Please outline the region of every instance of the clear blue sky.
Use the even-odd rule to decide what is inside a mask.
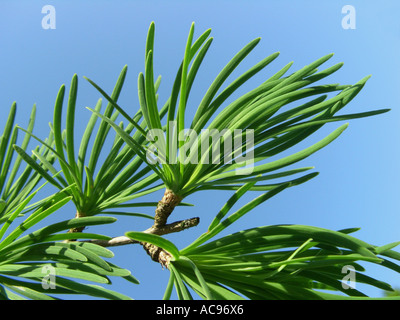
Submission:
[[[79,75],[77,117],[77,138],[82,133],[90,113],[85,107],[93,107],[100,96],[82,77],[87,76],[95,81],[107,91],[111,90],[123,66],[128,64],[128,75],[119,103],[133,114],[138,108],[136,85],[137,74],[144,69],[144,55],[146,34],[151,20],[156,22],[155,55],[155,73],[163,76],[160,91],[160,102],[166,101],[182,56],[191,21],[196,23],[195,36],[211,27],[214,40],[192,91],[188,107],[194,110],[211,81],[236,52],[255,37],[262,37],[261,42],[233,75],[239,74],[273,52],[280,51],[280,56],[263,72],[255,77],[241,92],[255,86],[289,62],[294,60],[293,71],[298,69],[324,55],[333,52],[334,56],[326,65],[344,61],[344,67],[328,79],[330,83],[352,84],[369,74],[373,75],[363,90],[344,111],[354,113],[383,108],[392,108],[391,112],[371,118],[352,121],[342,136],[329,146],[293,167],[314,166],[320,175],[308,183],[287,190],[263,205],[230,229],[229,233],[254,226],[287,223],[305,224],[334,229],[362,227],[356,235],[367,242],[381,245],[399,240],[400,212],[400,125],[400,79],[398,75],[400,68],[400,2],[392,0],[379,3],[372,1],[160,1],[0,1],[0,82],[1,128],[13,100],[18,104],[18,123],[24,126],[33,103],[37,103],[38,117],[35,133],[41,137],[47,136],[55,97],[62,83],[68,86],[74,73]],[[117,280],[112,287],[136,299],[156,299],[161,298],[170,273],[150,260],[139,246],[127,246],[114,249],[116,255],[112,262],[130,269],[141,282],[139,287]],[[185,200],[196,205],[192,208],[178,208],[174,214],[175,220],[199,216],[202,224],[193,230],[168,236],[181,249],[202,233],[229,196],[229,192],[202,192]],[[120,218],[120,224],[98,231],[113,236],[132,230],[142,230],[150,226],[147,220]],[[56,30],[44,30],[41,25],[43,5],[52,4],[56,10]],[[342,29],[342,7],[349,4],[356,8],[356,30]],[[336,123],[328,126],[293,150],[311,145],[340,125]],[[396,274],[369,267],[373,274],[400,287],[400,278]],[[73,205],[68,205],[52,219],[65,219],[74,216]],[[255,197],[257,193],[250,193],[239,205]],[[364,291],[377,297],[381,294],[379,290]],[[162,193],[156,193],[150,199],[158,201]],[[152,213],[152,209],[145,209],[141,212]]]

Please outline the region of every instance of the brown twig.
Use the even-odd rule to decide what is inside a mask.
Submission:
[[[199,222],[199,218],[192,218],[172,223],[160,228],[155,228],[153,226],[142,232],[150,234],[163,235],[171,233],[179,232],[192,227],[197,226]],[[139,242],[130,238],[126,236],[119,236],[113,238],[109,240],[101,240],[97,239],[85,241],[92,243],[105,247],[119,246],[123,245],[139,243]]]
[[[182,201],[182,197],[174,193],[173,191],[166,189],[163,198],[158,203],[155,213],[154,223],[153,226],[142,232],[145,233],[159,235],[163,235],[171,233],[179,232],[198,225],[199,223],[199,218],[193,218],[175,222],[173,223],[167,224],[167,220],[170,215],[176,206]],[[171,254],[165,250],[150,243],[142,242],[137,241],[125,236],[120,236],[107,240],[99,240],[97,239],[85,241],[105,247],[120,246],[129,244],[140,243],[152,259],[152,260],[160,263],[164,268],[164,266],[168,268],[169,263],[171,259]],[[81,232],[78,230],[72,229],[68,232]],[[76,217],[79,217],[78,212]]]
[[[155,211],[154,228],[160,228],[165,226],[168,218],[176,206],[182,201],[182,197],[178,195],[177,195],[172,191],[168,189],[167,188],[162,199],[158,203],[157,207]]]

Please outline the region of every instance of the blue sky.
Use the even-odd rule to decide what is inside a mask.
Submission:
[[[183,56],[187,36],[191,23],[195,22],[195,35],[199,36],[206,29],[211,28],[214,39],[191,93],[188,108],[194,110],[213,79],[234,54],[254,38],[261,37],[261,42],[237,69],[230,79],[246,70],[271,53],[279,51],[281,56],[239,91],[243,93],[257,85],[288,63],[294,61],[292,70],[296,70],[324,55],[333,52],[335,56],[326,63],[326,67],[342,61],[345,66],[326,80],[330,83],[353,84],[365,76],[372,75],[366,86],[343,112],[353,113],[391,107],[389,113],[370,118],[351,121],[347,130],[330,145],[293,167],[313,166],[321,174],[305,184],[285,191],[261,206],[226,232],[230,233],[259,225],[291,223],[312,225],[332,229],[359,227],[358,237],[373,244],[381,245],[399,240],[400,210],[399,196],[400,166],[400,104],[398,72],[400,68],[400,3],[395,0],[378,3],[371,1],[109,1],[4,1],[0,2],[0,105],[5,115],[13,101],[17,101],[18,109],[17,121],[24,127],[33,103],[37,103],[38,115],[35,134],[46,138],[56,95],[62,83],[68,86],[74,73],[79,75],[76,137],[80,137],[91,113],[85,107],[93,107],[100,95],[82,76],[88,76],[109,92],[112,88],[123,66],[128,64],[128,74],[119,104],[131,113],[138,109],[136,86],[137,74],[144,70],[144,55],[146,34],[150,23],[154,21],[156,25],[155,52],[155,74],[161,74],[160,100],[163,104],[168,97],[178,67]],[[151,261],[139,246],[116,247],[113,262],[130,269],[141,282],[140,286],[130,285],[118,279],[112,287],[136,299],[156,299],[161,298],[170,273]],[[202,192],[185,200],[196,205],[192,208],[179,208],[173,213],[176,220],[199,216],[202,223],[196,229],[168,236],[179,248],[183,248],[203,232],[220,208],[230,196],[229,192]],[[147,229],[149,222],[119,217],[119,224],[99,231],[112,236],[120,235],[126,231]],[[56,10],[56,30],[42,29],[42,6],[52,4]],[[356,9],[356,29],[342,29],[342,8],[350,4]],[[400,288],[400,278],[396,274],[367,266],[372,273]],[[292,151],[308,146],[325,136],[340,125],[336,123],[327,126]],[[68,205],[51,220],[65,219],[74,216],[74,208]],[[239,205],[244,204],[259,194],[251,193]],[[378,296],[382,294],[377,289],[364,292]],[[153,201],[159,200],[161,192],[151,196]],[[144,208],[141,212],[152,213],[152,209]],[[5,117],[1,116],[0,125],[4,125]]]

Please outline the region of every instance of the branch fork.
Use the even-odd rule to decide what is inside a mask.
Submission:
[[[182,231],[198,225],[201,220],[197,217],[178,221],[168,224],[167,223],[168,218],[178,204],[182,201],[182,197],[174,193],[167,188],[163,197],[158,203],[155,213],[154,224],[143,232],[148,234],[163,235]],[[164,265],[167,269],[172,257],[168,251],[149,243],[136,241],[126,236],[119,236],[108,240],[89,240],[89,242],[105,247],[118,246],[137,243],[141,244],[153,261],[158,262],[164,267]],[[80,232],[77,230],[71,230],[68,232]]]

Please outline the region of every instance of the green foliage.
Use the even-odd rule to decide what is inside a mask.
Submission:
[[[149,28],[145,50],[145,69],[138,77],[138,93],[139,109],[132,117],[118,103],[127,72],[127,65],[123,68],[110,95],[92,80],[86,78],[108,102],[102,113],[102,98],[97,101],[80,141],[76,141],[75,121],[78,91],[78,75],[72,77],[67,100],[65,126],[62,118],[66,87],[62,85],[56,97],[49,136],[43,140],[33,134],[35,105],[27,129],[15,126],[16,103],[12,105],[0,143],[0,299],[58,299],[65,295],[89,295],[105,299],[130,299],[126,296],[91,283],[109,284],[111,276],[121,277],[133,283],[139,283],[128,271],[105,260],[114,256],[110,250],[95,244],[112,240],[111,236],[71,231],[115,222],[117,218],[97,214],[128,215],[150,219],[155,217],[140,213],[127,213],[125,209],[146,206],[157,206],[158,202],[137,201],[140,197],[165,188],[182,198],[201,190],[233,190],[232,196],[215,216],[205,233],[181,250],[171,241],[150,232],[126,231],[125,236],[138,242],[152,244],[164,250],[171,275],[163,299],[170,299],[174,286],[179,299],[192,299],[193,292],[206,299],[367,299],[364,293],[356,289],[344,289],[342,268],[348,265],[355,267],[357,282],[387,291],[393,291],[390,285],[367,274],[362,264],[373,263],[400,273],[400,254],[392,249],[400,243],[376,246],[349,235],[357,229],[334,231],[311,226],[295,225],[260,226],[218,238],[219,234],[268,200],[290,187],[300,185],[315,177],[317,172],[296,176],[313,168],[287,168],[325,147],[341,135],[349,124],[343,124],[319,141],[300,151],[290,152],[292,148],[315,133],[327,123],[377,115],[389,111],[385,109],[353,114],[337,115],[362,90],[369,76],[352,85],[318,83],[343,67],[341,63],[319,70],[333,55],[327,55],[288,75],[292,63],[285,65],[271,77],[230,103],[226,103],[244,84],[276,59],[280,53],[273,53],[227,84],[227,79],[261,40],[257,38],[247,44],[222,69],[199,102],[193,118],[187,123],[188,99],[198,71],[213,40],[208,29],[195,40],[194,23],[190,29],[183,57],[169,96],[160,109],[158,91],[161,78],[154,77],[155,27],[153,22]],[[217,163],[197,156],[201,146],[209,140],[206,130],[219,132],[241,130],[239,148],[224,152]],[[70,199],[76,207],[77,218],[46,225],[37,229],[38,223],[62,208]],[[31,204],[33,197],[40,193],[39,183],[42,179],[57,189],[53,195]],[[56,289],[49,291],[43,287],[44,269],[52,266],[56,272]],[[260,195],[231,214],[233,206],[249,191],[263,191]],[[238,161],[224,161],[247,156],[247,152],[253,152],[254,167],[251,171]],[[254,145],[247,151],[246,130],[254,130]],[[32,137],[41,144],[30,155],[27,148]],[[116,134],[109,149],[105,148],[112,128]],[[17,132],[26,132],[22,144],[17,144]],[[191,134],[180,138],[178,132],[191,128]],[[227,134],[218,149],[223,151],[228,142]],[[215,150],[212,144],[206,149],[209,156]],[[116,122],[121,115],[128,123]],[[14,229],[9,228],[23,217]],[[155,139],[154,132],[162,132]],[[391,298],[400,299],[397,293]]]
[[[25,152],[28,147],[30,140],[30,135],[34,126],[36,115],[36,105],[33,106],[30,116],[30,119],[26,130],[27,134],[24,137],[20,147],[16,146],[19,133],[18,127],[15,123],[17,108],[17,104],[14,102],[11,107],[9,113],[4,129],[3,133],[0,138],[0,192],[1,196],[0,201],[0,223],[6,220],[20,205],[26,198],[38,185],[42,178],[46,173],[42,166],[37,165],[36,169],[30,166],[20,167],[24,160],[29,163],[33,163],[37,158],[35,155],[31,156],[26,155]],[[43,146],[38,146],[33,151],[36,155],[42,158],[45,162],[50,163],[54,162],[54,157],[48,149]],[[49,135],[45,142],[51,145],[53,141],[53,136]],[[22,153],[16,155],[14,148],[17,148],[18,153]]]
[[[138,82],[138,92],[141,112],[144,116],[146,128],[125,112],[112,97],[103,90],[92,80],[88,80],[137,130],[135,136],[131,136],[109,117],[90,108],[97,115],[112,126],[118,134],[143,162],[149,149],[139,141],[138,134],[148,138],[153,136],[150,130],[163,130],[165,135],[157,136],[156,149],[156,164],[147,161],[148,167],[152,169],[165,184],[166,188],[183,197],[199,190],[216,189],[233,190],[250,180],[260,182],[275,178],[275,174],[265,174],[280,169],[304,159],[327,145],[338,137],[348,125],[344,124],[325,138],[308,148],[277,160],[265,163],[261,162],[286,151],[317,131],[326,123],[365,117],[387,112],[388,109],[379,110],[356,114],[335,115],[357,95],[364,86],[369,77],[364,78],[354,85],[324,84],[316,84],[341,68],[343,64],[339,63],[320,71],[316,69],[331,58],[332,54],[327,55],[291,74],[286,75],[291,64],[286,65],[274,75],[257,87],[225,106],[224,102],[230,97],[248,80],[263,69],[278,57],[279,53],[275,53],[264,59],[234,80],[219,94],[217,93],[235,69],[254,48],[261,39],[254,39],[231,59],[214,80],[198,105],[195,115],[189,125],[196,138],[179,139],[179,134],[173,134],[174,130],[180,133],[185,128],[186,106],[190,91],[202,61],[213,39],[209,38],[210,30],[205,31],[197,40],[193,42],[194,24],[190,30],[183,60],[180,68],[177,73],[171,94],[159,113],[158,106],[153,73],[154,39],[155,28],[153,22],[149,29],[146,46],[146,62],[144,75],[140,72]],[[241,163],[226,160],[235,159],[246,154],[242,147],[222,154],[219,163],[208,163],[195,152],[190,154],[187,161],[182,161],[182,154],[185,150],[198,149],[207,143],[210,136],[204,133],[205,129],[219,132],[241,130],[241,145],[246,146],[245,130],[250,129],[254,130],[254,168],[251,172]],[[253,186],[252,190],[269,190],[275,186],[270,184]],[[297,106],[284,110],[289,105],[311,96],[311,101],[302,102]],[[162,116],[166,107],[168,111],[166,124],[162,125]],[[288,176],[297,172],[289,171],[279,172],[279,176]],[[328,93],[336,92],[335,96],[328,98]],[[178,123],[176,128],[171,127],[171,123]],[[211,155],[213,146],[208,147]],[[187,149],[182,149],[184,143]],[[180,146],[175,149],[170,146]]]
[[[155,235],[146,239],[146,235],[130,232],[125,234],[137,240],[145,240],[163,248],[172,254],[170,280],[163,299],[169,299],[174,285],[178,296],[183,299],[193,299],[188,286],[203,299],[274,299],[363,299],[368,298],[364,293],[354,288],[347,288],[341,284],[344,278],[343,267],[350,266],[355,268],[355,280],[357,284],[364,284],[390,292],[395,292],[389,283],[368,276],[360,263],[367,262],[400,272],[400,265],[391,261],[400,261],[400,253],[392,250],[399,242],[379,247],[367,243],[348,234],[357,231],[357,228],[335,231],[311,226],[297,225],[281,225],[263,226],[237,232],[221,238],[215,238],[218,234],[238,219],[269,198],[284,189],[279,187],[255,199],[224,219],[221,218],[228,213],[232,206],[251,186],[245,185],[226,203],[205,232],[186,248],[180,250],[171,243]],[[400,299],[395,293],[391,298]]]
[[[113,223],[117,220],[112,217],[91,217],[62,221],[33,230],[41,222],[61,208],[71,200],[69,186],[56,194],[31,204],[32,200],[41,190],[44,186],[37,187],[42,177],[53,179],[47,171],[48,167],[37,164],[35,160],[39,159],[48,164],[54,162],[55,158],[45,146],[35,148],[31,157],[25,152],[28,146],[34,123],[36,108],[33,107],[27,133],[24,138],[21,147],[16,146],[18,129],[14,124],[16,113],[16,102],[11,108],[4,132],[1,138],[0,150],[2,199],[0,226],[0,299],[19,299],[52,300],[64,295],[91,295],[99,298],[114,299],[131,299],[124,295],[91,283],[111,284],[109,277],[114,276],[123,277],[134,283],[139,283],[129,272],[102,259],[114,257],[112,252],[95,244],[72,241],[77,238],[88,240],[97,239],[106,240],[111,238],[99,234],[83,233],[75,234],[64,232],[70,228]],[[48,275],[46,271],[50,266],[56,270],[55,289],[50,289],[42,281]],[[51,145],[54,137],[50,135],[45,144]],[[15,151],[19,152],[13,164],[11,160],[15,155]],[[21,169],[22,159],[28,164]],[[90,284],[82,284],[81,280],[88,281]],[[15,228],[11,228],[14,223],[18,223]],[[25,216],[24,221],[16,222]]]
[[[134,283],[138,283],[136,279],[130,275],[130,271],[118,267],[108,263],[102,257],[109,258],[113,257],[113,253],[107,249],[91,243],[75,242],[71,239],[78,237],[82,239],[99,239],[106,240],[110,238],[99,234],[84,233],[75,234],[62,232],[70,228],[91,225],[97,225],[113,223],[117,219],[110,217],[89,217],[78,219],[73,219],[52,224],[34,231],[30,231],[38,223],[61,208],[69,201],[71,197],[57,195],[52,197],[45,202],[14,229],[6,234],[14,220],[18,217],[38,191],[36,191],[24,200],[16,210],[9,215],[8,219],[4,219],[0,232],[0,299],[27,299],[50,300],[59,299],[58,295],[89,295],[101,298],[112,299],[130,299],[129,297],[97,285],[83,284],[75,280],[83,280],[103,284],[111,284],[109,276],[119,276],[124,277]],[[54,289],[50,289],[43,282],[47,275],[46,269],[50,267],[54,268],[55,272]]]
[[[51,134],[54,138],[54,148],[48,143],[29,133],[46,148],[59,163],[61,171],[43,157],[33,151],[41,163],[40,165],[32,161],[28,162],[32,168],[42,175],[47,181],[59,189],[69,193],[78,213],[82,216],[89,216],[104,212],[108,209],[114,209],[111,214],[123,214],[153,219],[148,215],[137,213],[127,213],[120,208],[135,207],[149,204],[136,203],[129,205],[128,201],[160,189],[164,186],[159,183],[154,186],[158,179],[155,174],[145,176],[151,169],[146,167],[141,167],[143,161],[139,158],[135,158],[135,153],[128,147],[123,145],[123,140],[117,136],[108,152],[104,150],[106,146],[105,142],[109,135],[110,127],[104,122],[100,123],[95,133],[97,116],[93,115],[88,122],[79,145],[79,151],[75,154],[74,125],[78,80],[76,73],[72,79],[67,105],[66,130],[62,130],[62,113],[65,91],[65,85],[61,86],[57,96],[54,108],[53,123],[51,127]],[[112,94],[112,99],[117,100],[125,79],[127,67],[123,67]],[[103,115],[115,120],[120,112],[114,110],[112,104],[108,104]],[[98,113],[101,109],[102,101],[100,98],[95,107]],[[17,148],[18,153],[25,158],[29,158],[26,152]],[[101,153],[105,154],[105,159],[98,169]],[[134,127],[128,126],[125,130],[130,133]],[[138,113],[134,119],[139,119],[142,115]],[[91,150],[89,141],[94,139]],[[41,168],[47,170],[50,174],[45,173]],[[86,164],[87,155],[90,156]]]

